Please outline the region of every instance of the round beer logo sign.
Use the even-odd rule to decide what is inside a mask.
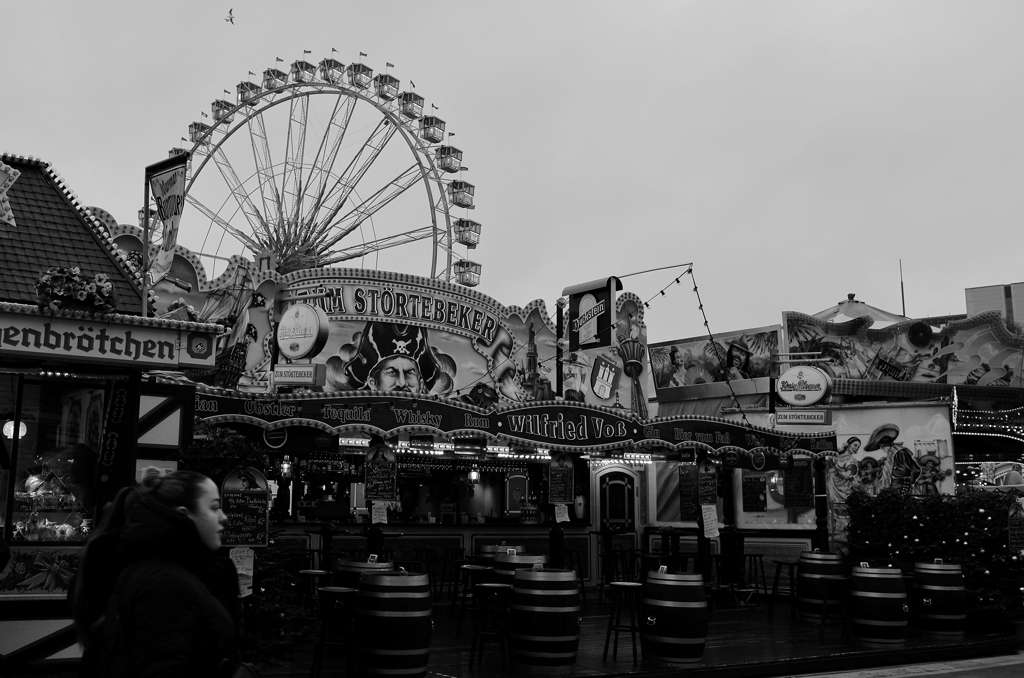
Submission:
[[[818,368],[810,366],[798,366],[789,369],[778,378],[776,385],[776,393],[783,402],[795,407],[804,407],[814,405],[827,398],[831,391],[832,381],[828,374]]]
[[[295,360],[314,356],[322,350],[327,342],[329,334],[329,322],[325,311],[318,307],[303,303],[298,303],[285,310],[277,330],[276,340],[281,354],[290,360]]]

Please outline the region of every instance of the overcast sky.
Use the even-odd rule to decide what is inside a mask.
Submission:
[[[690,261],[713,333],[778,324],[782,310],[815,313],[856,292],[858,299],[890,311],[901,311],[899,263],[902,259],[907,314],[913,317],[965,312],[964,288],[1022,281],[1024,178],[1024,2],[869,2],[614,2],[434,0],[430,2],[175,1],[1,2],[4,52],[0,104],[0,151],[35,156],[52,163],[85,204],[104,207],[121,223],[132,223],[141,204],[144,166],[159,161],[224,90],[282,60],[337,58],[347,64],[366,52],[365,63],[415,85],[446,121],[477,189],[473,218],[484,225],[481,246],[469,255],[484,266],[479,291],[511,306],[542,298],[550,307],[566,285]],[[623,287],[652,302],[646,319],[651,342],[702,334],[703,321],[689,280],[658,294],[683,268],[625,278]]]

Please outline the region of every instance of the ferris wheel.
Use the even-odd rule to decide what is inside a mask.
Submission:
[[[315,64],[303,59],[295,61],[286,73],[282,62],[238,84],[234,98],[213,100],[210,114],[189,126],[188,147],[171,149],[171,155],[191,152],[186,177],[186,201],[177,242],[197,255],[211,279],[223,271],[232,255],[273,259],[276,270],[282,273],[321,267],[379,268],[474,286],[479,283],[480,265],[456,253],[459,248],[474,249],[480,240],[480,224],[467,216],[474,207],[475,186],[464,179],[463,152],[451,144],[445,121],[435,114],[424,115],[424,100],[411,81],[409,90],[400,92],[400,81],[388,72],[375,75],[371,67],[360,62],[345,65],[332,57]]]

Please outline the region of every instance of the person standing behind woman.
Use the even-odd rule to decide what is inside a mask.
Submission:
[[[120,569],[101,622],[93,626],[93,639],[99,657],[98,676],[186,676],[190,678],[231,676],[240,664],[236,629],[240,616],[237,575],[231,559],[217,555],[227,517],[223,511],[217,485],[205,475],[190,471],[177,471],[165,476],[147,475],[137,489],[119,497],[125,507],[114,563]]]

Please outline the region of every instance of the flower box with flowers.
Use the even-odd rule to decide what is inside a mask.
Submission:
[[[105,314],[115,312],[117,300],[113,289],[113,285],[106,275],[101,273],[91,277],[82,273],[80,267],[69,267],[58,266],[48,268],[38,279],[35,285],[39,310],[55,312],[70,311]]]
[[[183,299],[179,298],[168,306],[168,311],[158,317],[162,319],[194,322],[198,320],[198,315],[195,310],[194,306],[186,303]]]

